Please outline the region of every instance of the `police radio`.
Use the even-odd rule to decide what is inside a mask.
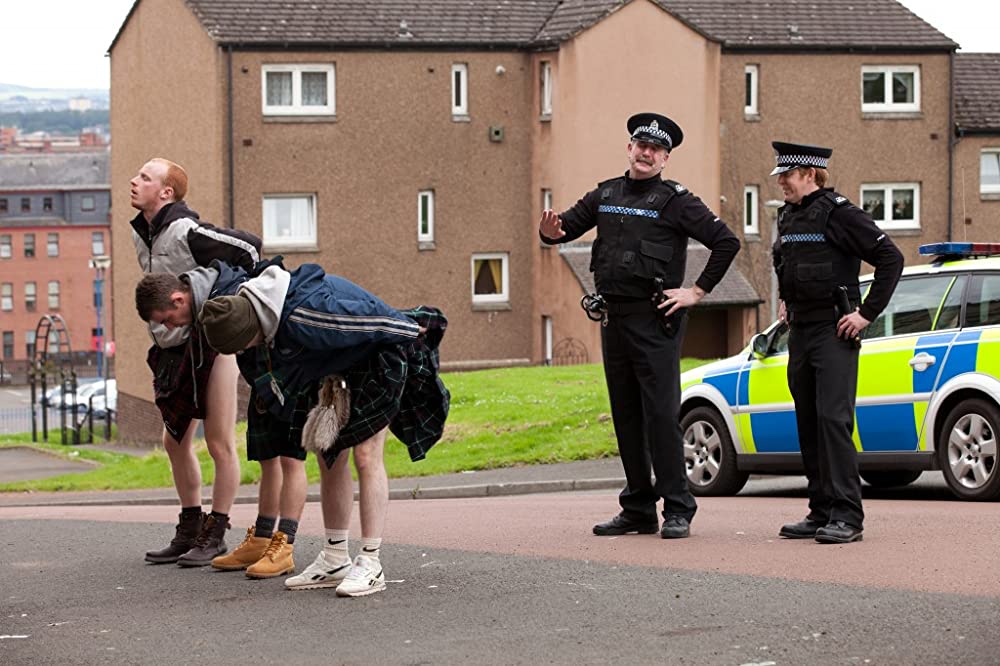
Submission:
[[[855,309],[851,307],[848,294],[848,290],[846,286],[841,285],[834,288],[833,293],[835,304],[838,314],[838,319],[852,313]],[[857,348],[861,348],[861,339],[859,334],[851,340]]]

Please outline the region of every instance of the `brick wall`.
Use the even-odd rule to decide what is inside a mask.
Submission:
[[[119,391],[117,419],[120,443],[135,446],[150,448],[160,446],[162,442],[162,417],[154,404],[146,400]],[[251,387],[241,378],[238,382],[238,403],[237,416],[238,420],[245,420]]]

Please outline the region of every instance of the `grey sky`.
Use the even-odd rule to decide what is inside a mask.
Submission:
[[[3,18],[6,29],[0,42],[0,83],[42,87],[107,88],[109,79],[109,62],[104,55],[134,0],[34,0],[5,3]],[[996,0],[901,0],[903,4],[959,43],[964,51],[1000,51],[1000,39],[996,28],[1000,25],[1000,3]]]

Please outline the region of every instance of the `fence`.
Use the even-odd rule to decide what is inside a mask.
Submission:
[[[43,407],[39,405],[35,408],[37,439],[42,441],[42,411],[45,410],[46,425],[50,442],[60,441],[64,444],[79,444],[92,443],[101,439],[106,441],[111,439],[111,426],[117,416],[113,409],[106,411],[95,419],[93,410],[87,405],[77,405],[75,411],[73,405]],[[32,434],[32,408],[28,406],[0,408],[0,434]]]

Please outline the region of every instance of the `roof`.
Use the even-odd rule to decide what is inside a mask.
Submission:
[[[17,190],[57,190],[110,189],[109,168],[109,152],[105,150],[100,152],[42,153],[0,154],[0,188],[6,191]]]
[[[751,284],[735,265],[731,266],[717,286],[700,301],[699,306],[755,305],[763,302]],[[591,241],[577,241],[559,245],[560,255],[568,265],[581,285],[584,293],[593,293],[596,289],[592,274],[589,269],[591,253]],[[690,244],[687,250],[687,258],[683,285],[693,285],[704,269],[711,251],[701,244]]]
[[[424,0],[415,3],[409,0],[183,0],[216,43],[244,47],[289,46],[409,48],[453,47],[476,48],[545,48],[566,41],[635,0]],[[894,0],[675,0],[649,0],[707,39],[723,43],[723,48],[783,50],[954,50],[958,45]],[[109,48],[110,52],[141,0],[135,1]]]
[[[1000,133],[1000,53],[957,53],[955,57],[953,78],[955,107],[955,122],[960,132],[971,132]]]

